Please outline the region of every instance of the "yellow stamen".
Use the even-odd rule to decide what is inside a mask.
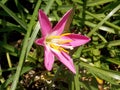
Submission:
[[[64,36],[72,34],[70,33],[63,33],[65,34],[61,34],[60,36]]]
[[[52,43],[51,42],[50,47],[56,50],[59,50],[60,46],[55,45]]]
[[[65,52],[69,54],[69,51],[65,50],[64,48],[60,47],[60,51],[61,51]]]
[[[68,40],[62,39],[61,38],[61,37],[71,34],[69,33],[63,33],[65,34],[61,34],[60,36],[49,36],[46,40],[47,42],[51,42],[51,40],[56,40],[54,39],[58,40],[57,39],[59,40],[55,43],[60,44],[65,44],[73,41],[69,39]]]
[[[73,41],[71,40],[61,40],[57,43],[60,44],[65,44]]]
[[[62,51],[68,53],[70,53],[68,51],[63,48],[52,43],[51,42],[50,47],[56,50],[61,52]]]
[[[59,39],[64,36],[71,34],[72,33],[63,33],[65,34],[61,34],[60,36],[51,36],[47,39]]]
[[[53,38],[57,39],[61,38],[61,36],[50,36],[49,39],[55,39]]]

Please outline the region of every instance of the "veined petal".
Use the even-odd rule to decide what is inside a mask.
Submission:
[[[68,54],[62,51],[63,52],[57,52],[53,51],[55,55],[59,60],[61,62],[71,71],[75,74],[76,72],[73,62],[73,61]]]
[[[39,20],[41,28],[42,35],[45,36],[50,33],[50,32],[52,28],[51,24],[48,18],[45,13],[41,10],[39,10]]]
[[[45,50],[44,54],[45,52],[44,56],[45,54],[44,59],[44,64],[47,70],[50,71],[52,68],[54,61],[54,56],[50,49],[48,48],[50,47],[45,46],[45,48],[44,46]]]
[[[66,45],[74,47],[78,46],[83,45],[90,41],[90,40],[91,39],[86,36],[78,34],[71,34],[61,37],[64,39],[72,40],[72,42],[70,42],[67,44]]]
[[[71,9],[64,14],[64,15],[59,21],[53,29],[53,31],[51,31],[55,34],[53,35],[60,35],[63,31],[65,27],[67,21],[73,9]]]
[[[44,46],[45,37],[44,37],[37,39],[35,42],[36,44]]]

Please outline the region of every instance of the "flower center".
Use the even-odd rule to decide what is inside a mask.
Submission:
[[[59,36],[50,36],[46,38],[46,44],[52,48],[53,49],[60,52],[63,51],[67,53],[70,53],[65,49],[64,48],[70,49],[73,48],[64,44],[66,44],[72,42],[72,40],[70,39],[62,39],[62,37],[70,34],[71,33],[66,33],[64,34],[63,34]]]

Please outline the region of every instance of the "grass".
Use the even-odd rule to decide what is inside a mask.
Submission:
[[[73,0],[69,1],[61,0],[37,0],[39,1],[31,0],[26,0],[22,1],[14,0],[1,0],[0,3],[0,62],[0,90],[15,90],[24,89],[28,90],[31,89],[38,90],[42,89],[68,90],[83,90],[119,90],[120,76],[119,70],[120,60],[120,19],[120,0]],[[40,27],[38,21],[38,10],[41,9],[47,14],[53,25],[59,20],[66,11],[71,8],[75,8],[75,13],[73,17],[73,20],[69,28],[69,32],[76,33],[80,33],[88,36],[92,39],[88,44],[78,47],[71,51],[71,57],[73,58],[74,64],[76,68],[77,73],[75,75],[68,71],[60,62],[56,61],[53,68],[50,72],[44,68],[43,59],[43,47],[37,46],[33,41],[41,36],[39,31]]]

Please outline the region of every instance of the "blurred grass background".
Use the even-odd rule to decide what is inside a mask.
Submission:
[[[120,90],[120,85],[119,87],[120,79],[120,75],[119,71],[120,71],[120,0],[0,0],[0,90],[59,90]],[[40,36],[39,26],[38,19],[38,9],[42,9],[48,16],[53,25],[53,27],[66,11],[71,8],[75,8],[75,13],[72,22],[70,26],[69,32],[76,33],[80,33],[88,36],[92,39],[88,44],[74,49],[71,53],[71,57],[73,58],[77,73],[74,75],[63,66],[60,62],[56,61],[55,62],[53,70],[50,72],[46,71],[43,64],[43,48],[39,47],[34,44],[34,40]]]

